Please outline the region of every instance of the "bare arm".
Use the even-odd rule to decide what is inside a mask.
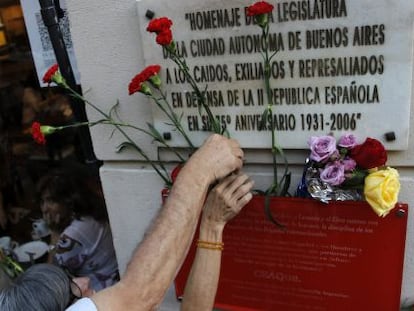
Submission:
[[[92,298],[100,311],[109,310],[153,310],[162,300],[185,256],[192,238],[195,228],[209,185],[217,179],[239,169],[242,165],[243,152],[236,141],[225,138],[219,135],[211,135],[203,145],[189,160],[181,171],[176,180],[169,196],[161,211],[150,230],[135,252],[121,281],[113,286],[97,293]]]
[[[199,240],[211,242],[222,242],[222,238],[223,230],[227,222],[240,212],[241,209],[249,202],[252,197],[251,190],[253,186],[253,181],[249,180],[248,176],[242,173],[238,173],[229,176],[224,179],[209,193],[203,213],[200,229]],[[183,300],[181,307],[181,311],[189,311],[193,310],[202,311],[211,311],[213,307],[220,273],[221,257],[221,251],[217,250],[198,247],[193,265],[185,288]]]

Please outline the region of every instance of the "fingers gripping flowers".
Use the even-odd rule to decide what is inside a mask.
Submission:
[[[383,216],[387,215],[397,202],[400,188],[399,177],[397,170],[389,167],[384,167],[387,160],[387,154],[382,143],[375,139],[371,138],[367,138],[364,143],[358,144],[354,135],[347,134],[340,137],[337,144],[334,137],[329,135],[316,137],[311,137],[308,142],[311,152],[309,156],[310,162],[305,173],[308,192],[313,197],[322,201],[339,200],[352,200],[365,199],[379,216]]]

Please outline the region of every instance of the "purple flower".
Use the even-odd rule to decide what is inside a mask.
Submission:
[[[337,186],[343,183],[345,179],[345,171],[344,166],[340,161],[336,161],[327,164],[320,174],[320,179],[324,182],[328,183],[328,184],[333,186]]]
[[[346,171],[350,171],[354,170],[356,166],[356,162],[352,158],[346,157],[346,158],[342,160],[342,162],[344,166],[344,170]]]
[[[349,149],[351,149],[357,145],[357,141],[356,137],[352,134],[346,134],[342,136],[341,136],[338,142],[338,146],[343,147]]]
[[[332,136],[321,136],[317,137],[315,136],[311,136],[308,142],[311,151],[310,158],[312,160],[319,162],[323,161],[329,158],[329,157],[337,152],[336,145],[336,141],[334,137]]]

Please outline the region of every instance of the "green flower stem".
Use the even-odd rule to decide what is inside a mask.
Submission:
[[[264,50],[262,54],[264,65],[264,77],[265,87],[268,104],[267,108],[270,115],[271,134],[272,146],[271,153],[272,151],[273,173],[273,180],[272,184],[267,191],[267,193],[272,194],[281,195],[285,195],[285,193],[281,193],[288,190],[283,188],[287,180],[289,174],[288,169],[288,162],[282,148],[277,144],[275,131],[273,119],[273,100],[272,96],[270,83],[271,71],[271,62],[272,58],[276,55],[278,51],[273,52],[269,57],[269,23],[267,22],[259,27],[263,28],[262,29],[262,38],[264,46],[263,45]],[[278,170],[277,166],[278,162],[277,159],[278,155],[282,157],[284,161],[284,172],[282,178],[278,181]]]
[[[167,111],[157,98],[152,95],[148,95],[157,105],[173,123],[173,124],[187,142],[190,148],[194,150],[195,150],[195,147],[186,133],[182,126],[180,121],[177,118],[174,112],[168,102],[167,99],[163,93],[159,90],[163,100],[168,108],[169,111]]]
[[[181,162],[185,162],[186,161],[175,149],[168,145],[162,137],[157,137],[152,133],[146,130],[136,126],[130,124],[122,123],[115,123],[111,122],[107,124],[111,124],[116,125],[127,127],[129,127],[135,129],[144,133],[152,137],[157,141],[160,143],[169,150],[173,152],[179,159]]]
[[[62,130],[68,128],[74,128],[84,126],[94,126],[95,124],[96,123],[86,122],[82,122],[78,123],[62,126],[55,127],[57,131],[58,130]]]
[[[269,24],[267,23],[262,29],[262,37],[264,40],[264,53],[263,57],[264,61],[264,74],[265,86],[268,104],[268,108],[270,113],[272,147],[271,152],[272,152],[273,172],[273,182],[270,191],[273,192],[276,188],[277,190],[279,185],[278,180],[277,161],[277,157],[278,149],[276,145],[276,138],[273,119],[273,113],[272,109],[273,105],[273,100],[271,95],[270,78],[271,73],[270,70],[269,45],[268,39],[269,29]]]
[[[108,119],[104,120],[100,120],[95,122],[85,122],[77,123],[69,125],[56,127],[56,130],[62,130],[66,128],[74,128],[82,126],[87,126],[92,127],[98,124],[109,124],[114,126],[127,127],[140,131],[154,138],[154,140],[155,140],[160,143],[169,150],[173,152],[179,159],[181,162],[185,162],[185,159],[174,149],[169,146],[162,137],[155,136],[154,134],[146,130],[136,126],[130,124],[124,123],[116,122],[112,119]]]
[[[169,49],[167,48],[171,59],[175,62],[184,73],[188,82],[189,82],[191,86],[195,92],[198,99],[201,105],[206,112],[213,128],[213,132],[218,134],[222,134],[222,130],[220,124],[214,116],[211,111],[208,105],[205,101],[205,96],[204,92],[201,92],[196,82],[192,76],[189,72],[189,69],[184,59],[182,59],[176,54],[175,50]],[[227,130],[225,131],[228,136]]]
[[[149,158],[136,144],[123,129],[119,124],[112,122],[113,125],[125,138],[144,159],[150,163],[150,164],[156,172],[163,180],[166,185],[171,185],[172,181],[170,180],[169,175],[162,163],[158,163],[164,172],[163,174],[156,165]],[[68,90],[72,96],[82,101],[87,104],[93,108],[98,112],[107,120],[112,120],[112,118],[97,106],[87,100],[81,95],[75,91],[66,84],[61,84],[64,88]]]

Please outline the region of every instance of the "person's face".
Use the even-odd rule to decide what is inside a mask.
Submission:
[[[48,225],[51,230],[59,231],[63,231],[71,222],[71,216],[66,208],[60,204],[51,200],[49,196],[46,193],[42,198],[40,206],[43,216]]]

